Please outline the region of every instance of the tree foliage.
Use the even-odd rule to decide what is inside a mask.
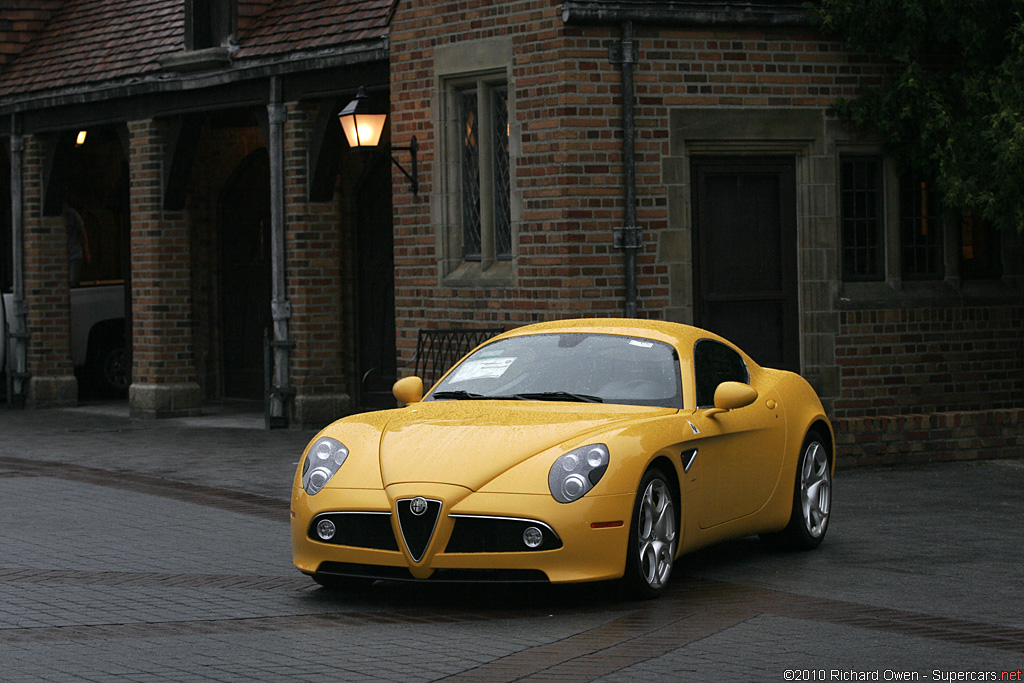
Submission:
[[[860,128],[879,131],[893,156],[909,171],[933,179],[948,207],[976,210],[999,228],[1024,229],[1024,0],[818,0],[815,9],[825,32],[841,37],[854,50],[875,54],[890,62],[892,68],[881,84],[866,88],[856,100],[840,100],[835,108],[840,116]]]

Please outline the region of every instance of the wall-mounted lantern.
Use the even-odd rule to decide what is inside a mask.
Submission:
[[[388,114],[374,111],[362,85],[358,90],[355,98],[339,112],[338,117],[350,147],[355,148],[374,148],[378,147]],[[397,166],[411,183],[411,190],[415,197],[418,193],[417,153],[418,149],[417,138],[413,135],[409,147],[390,147],[386,150],[393,163]],[[390,153],[395,150],[411,152],[411,172],[407,171]]]

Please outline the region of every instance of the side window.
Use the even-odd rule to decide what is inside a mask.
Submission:
[[[883,280],[885,275],[884,259],[885,249],[884,229],[882,163],[879,157],[843,157],[840,166],[840,197],[842,274],[844,281],[858,281]]]
[[[463,259],[468,260],[511,260],[511,229],[510,206],[508,88],[503,84],[497,85],[480,82],[471,87],[457,90],[460,121],[461,194],[463,239]]]
[[[749,384],[749,374],[745,363],[739,354],[720,342],[705,339],[697,342],[694,349],[694,369],[696,380],[696,400],[698,408],[710,407],[714,406],[714,393],[720,383],[730,380]]]
[[[905,176],[901,178],[900,191],[900,229],[901,273],[903,280],[941,280],[944,274],[941,212],[936,192],[929,182]]]
[[[960,234],[961,242],[960,265],[960,277],[965,280],[999,280],[1002,275],[1002,263],[1000,243],[1001,235],[991,224],[972,210],[966,210],[960,213]]]

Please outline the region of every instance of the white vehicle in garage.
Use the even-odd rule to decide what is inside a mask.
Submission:
[[[97,390],[108,395],[118,395],[126,392],[129,381],[125,337],[125,292],[123,283],[76,287],[70,290],[71,326],[71,354],[72,362],[81,379]],[[4,293],[0,305],[8,330],[13,329],[12,293]],[[5,333],[0,338],[0,371],[7,371],[9,341]]]

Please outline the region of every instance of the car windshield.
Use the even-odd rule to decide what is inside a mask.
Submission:
[[[673,346],[645,338],[603,334],[563,333],[529,335],[498,340],[481,348],[465,359],[432,391],[427,400],[501,399],[574,401],[682,408],[681,384],[678,358]]]

